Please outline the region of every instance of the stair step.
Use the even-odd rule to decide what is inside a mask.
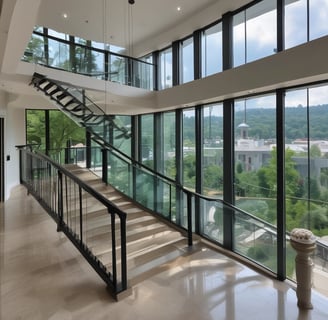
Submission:
[[[190,249],[188,248],[186,239],[182,237],[170,241],[154,246],[142,249],[136,252],[130,253],[127,257],[128,277],[129,285],[132,286],[141,281],[153,275],[163,271],[167,269],[169,263],[172,263],[182,256],[186,255]],[[117,267],[118,275],[120,278],[121,265],[121,261],[117,260]],[[109,263],[105,265],[107,270],[111,270],[113,264]]]
[[[109,229],[110,231],[110,225],[111,221],[110,216],[107,212],[107,215],[100,215],[89,220],[86,227],[86,233],[103,234],[101,233],[108,232]],[[157,221],[155,217],[149,216],[142,216],[134,219],[131,219],[127,221],[127,230],[133,228],[147,226]],[[118,229],[120,225],[120,220],[118,217],[115,219],[116,229]]]
[[[190,250],[188,247],[186,237],[159,220],[153,215],[134,204],[132,200],[126,197],[112,187],[107,185],[98,177],[87,169],[81,168],[75,165],[69,165],[65,167],[80,179],[85,182],[98,192],[107,198],[127,215],[126,226],[126,242],[128,277],[129,285],[131,286],[143,280],[176,264],[189,254]],[[112,272],[112,243],[111,216],[100,202],[89,197],[85,203],[87,203],[87,214],[83,216],[85,228],[83,235],[85,243],[91,251],[107,269],[110,272]],[[115,219],[115,237],[116,247],[115,252],[117,260],[116,270],[118,279],[121,277],[121,245],[120,220],[118,216]]]
[[[158,257],[142,265],[136,267],[128,271],[128,277],[129,285],[133,286],[157,274],[174,267],[174,266],[181,265],[187,261],[188,257],[198,249],[185,245],[184,247],[180,247],[164,255]]]
[[[127,256],[131,259],[139,255],[144,254],[153,250],[167,245],[171,245],[181,240],[186,244],[186,240],[184,236],[182,236],[179,232],[175,231],[171,231],[158,235],[150,236],[131,242],[127,243]],[[104,265],[110,264],[112,257],[112,248],[106,248],[108,249],[97,253],[98,260],[101,260]],[[117,248],[117,258],[121,249],[120,245]]]
[[[172,231],[166,227],[160,226],[162,227],[153,227],[152,229],[148,228],[148,230],[140,233],[140,229],[134,232],[130,231],[130,234],[127,234],[126,240],[126,244],[134,242],[141,241],[144,239],[153,237],[154,238],[169,234]],[[95,239],[91,239],[88,245],[89,247],[95,255],[99,255],[104,253],[111,249],[110,243],[111,239],[111,234],[107,233]],[[116,240],[116,244],[119,248],[121,244],[121,239],[118,233]]]

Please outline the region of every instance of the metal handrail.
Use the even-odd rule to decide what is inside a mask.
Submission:
[[[127,214],[106,198],[66,169],[47,156],[37,151],[35,152],[31,151],[29,146],[16,146],[20,152],[20,163],[21,183],[25,185],[30,193],[39,201],[44,208],[54,219],[57,223],[57,231],[63,231],[66,235],[83,255],[95,270],[107,284],[115,298],[121,292],[127,289],[127,261],[126,238],[126,220]],[[87,194],[94,198],[107,208],[107,212],[111,220],[112,246],[112,256],[113,268],[112,273],[108,272],[106,268],[87,245],[84,241],[83,234],[82,190]],[[64,203],[70,199],[64,200],[64,182],[68,178],[78,187],[79,193],[78,203],[80,204],[78,217],[80,226],[79,235],[72,230],[68,220],[64,220]],[[116,239],[116,235],[115,216],[118,216],[120,221],[121,253],[120,259],[121,265],[121,273],[120,284],[117,280],[117,276]],[[52,177],[57,175],[56,182],[57,187],[52,187],[55,194],[56,204],[50,203],[49,198],[49,191],[44,195],[44,186],[45,176],[53,183]],[[25,160],[23,163],[23,156]]]
[[[74,68],[70,69],[65,68],[56,66],[52,66],[46,58],[47,54],[43,51],[42,57],[42,61],[33,61],[36,63],[50,68],[72,72],[80,74],[85,76],[96,77],[101,77],[107,80],[110,80],[110,77],[115,74],[117,74],[106,70],[106,61],[105,57],[110,57],[112,56],[124,59],[127,65],[136,63],[144,65],[148,67],[157,68],[156,64],[136,58],[114,52],[104,49],[97,48],[63,39],[37,31],[33,31],[32,36],[35,35],[42,37],[47,40],[49,39],[57,42],[58,43],[81,48],[84,50],[88,50],[91,52],[96,52],[102,54],[104,57],[104,63],[103,70],[98,71],[94,72],[87,72],[75,70]],[[134,74],[132,74],[130,69],[127,80],[123,81],[123,84],[130,85],[133,81]],[[25,55],[27,57],[33,57],[33,52],[26,50]],[[155,86],[154,79],[152,85],[150,90],[155,90]],[[28,59],[24,59],[24,55],[21,60],[27,62],[31,61]],[[152,77],[154,72],[151,72]],[[136,85],[132,86],[140,87]]]

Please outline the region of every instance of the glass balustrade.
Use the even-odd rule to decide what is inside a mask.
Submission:
[[[39,64],[58,69],[76,73],[100,79],[149,90],[154,90],[154,71],[155,65],[149,62],[111,52],[107,50],[93,47],[91,41],[85,41],[85,43],[80,43],[64,39],[58,38],[52,35],[48,35],[38,31],[34,31],[22,58],[22,61]]]

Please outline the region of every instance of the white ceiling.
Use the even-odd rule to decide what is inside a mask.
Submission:
[[[192,33],[192,31],[220,18],[223,13],[237,8],[251,1],[249,0],[135,0],[135,4],[131,5],[126,0],[42,0],[40,6],[36,23],[49,28],[86,39],[109,43],[126,48],[132,45],[136,52],[130,50],[130,54],[141,55],[141,50],[159,50],[173,41]],[[180,7],[180,12],[176,9]],[[67,18],[62,17],[66,14]]]
[[[135,4],[131,5],[126,0],[0,0],[1,9],[0,24],[0,90],[8,92],[16,106],[25,107],[30,95],[34,104],[36,92],[28,85],[33,71],[29,70],[34,66],[22,66],[21,59],[35,25],[43,26],[64,33],[95,41],[106,42],[123,47],[130,48],[127,54],[138,57],[156,50],[164,48],[174,41],[190,35],[193,31],[203,27],[219,19],[226,12],[235,10],[252,1],[250,0],[135,0]],[[132,90],[127,90],[126,96],[136,93]],[[64,18],[63,14],[67,14],[67,18]],[[180,12],[176,9],[180,7]],[[17,98],[23,94],[22,98]]]

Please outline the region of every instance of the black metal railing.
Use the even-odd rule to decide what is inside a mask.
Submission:
[[[54,162],[66,163],[68,153],[70,162],[86,168],[87,163],[91,163],[90,169],[96,171],[98,175],[106,177],[105,181],[141,205],[185,231],[188,236],[188,245],[192,246],[194,233],[220,246],[224,246],[223,240],[225,231],[232,234],[234,243],[232,251],[260,265],[273,274],[277,274],[277,231],[275,226],[222,200],[198,194],[178,184],[173,180],[158,173],[133,160],[118,150],[107,148],[92,147],[89,153],[84,146],[78,148],[66,148],[49,152]],[[41,202],[45,200],[51,212],[66,212],[58,208],[64,207],[63,203],[57,199],[56,192],[50,192],[43,184],[45,180],[40,178],[45,171],[43,166],[32,165],[26,158],[21,172],[30,167],[29,171],[39,178],[28,178],[29,183],[23,183],[28,185],[29,190],[39,190],[38,194],[45,195],[40,197]],[[286,245],[288,265],[287,276],[292,277],[294,273],[294,266],[295,253],[289,245],[289,233],[286,233]],[[318,241],[317,256],[321,258],[325,268],[327,259],[327,247]],[[231,230],[225,230],[224,221],[226,215],[232,216],[234,222]],[[91,154],[90,162],[85,160],[81,155]],[[66,181],[61,176],[54,181]],[[58,221],[58,214],[54,214],[55,220]],[[57,168],[52,176],[58,175]],[[30,177],[26,173],[22,176]],[[80,229],[79,234],[84,234]],[[39,160],[40,155],[36,155]],[[60,186],[63,182],[58,182]]]
[[[38,64],[48,67],[66,71],[122,84],[150,90],[155,90],[155,80],[156,66],[149,62],[95,47],[55,37],[38,31],[34,31],[29,44],[24,53],[22,61]],[[93,44],[90,40],[88,43]]]
[[[40,153],[33,152],[23,146],[18,146],[20,153],[20,163],[21,183],[25,185],[28,190],[40,203],[56,222],[58,231],[63,231],[100,276],[105,281],[114,297],[127,289],[126,225],[126,214],[107,199],[50,158]],[[95,235],[92,231],[95,216],[102,221],[102,227],[106,229],[100,245],[107,248],[110,256],[106,261],[102,261],[97,255],[99,251],[99,243],[95,239]]]
[[[224,232],[231,232],[234,236],[234,244],[233,251],[259,264],[272,272],[277,272],[275,263],[277,256],[277,234],[275,226],[228,203],[223,200],[202,195],[184,187],[173,180],[132,159],[114,147],[104,146],[101,148],[93,147],[90,153],[91,157],[89,162],[93,165],[90,169],[94,170],[103,177],[104,182],[108,183],[140,205],[144,207],[184,230],[188,236],[188,243],[191,247],[193,240],[193,234],[197,234],[216,244],[223,246]],[[70,153],[72,162],[83,167],[88,162],[77,155],[88,154],[83,146],[82,148],[66,148],[56,152],[55,155],[57,160],[65,161],[65,154]],[[233,216],[233,230],[224,230],[224,220],[227,215]],[[270,253],[270,258],[267,262],[258,258],[259,252]],[[99,154],[103,156],[100,164]]]

